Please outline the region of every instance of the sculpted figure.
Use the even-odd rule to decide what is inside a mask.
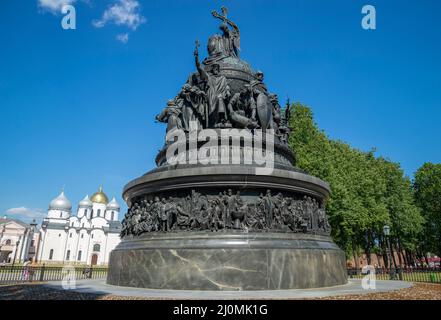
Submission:
[[[262,129],[274,129],[273,118],[273,107],[269,99],[268,91],[266,86],[263,82],[264,76],[263,72],[259,71],[255,73],[255,78],[250,84],[253,90],[254,95],[256,100],[256,108],[259,119],[260,124]]]
[[[255,79],[252,80],[250,84],[253,89],[255,94],[257,95],[264,94],[267,96],[269,95],[267,87],[263,82],[264,78],[264,73],[260,70],[255,73]]]
[[[129,209],[126,214],[121,223],[122,225],[120,235],[121,238],[125,237],[127,235],[131,234],[131,227],[129,222],[131,218],[130,213],[131,212],[130,209]]]
[[[331,228],[328,220],[326,215],[324,203],[322,203],[319,208],[317,212],[318,216],[318,228],[324,232],[324,233],[329,234],[331,230]]]
[[[230,100],[228,106],[229,117],[231,120],[231,122],[240,128],[255,128],[259,125],[256,120],[256,103],[253,96],[253,91],[250,85],[245,85],[240,92],[236,93]]]
[[[216,34],[210,37],[208,43],[208,50],[209,56],[206,61],[207,64],[221,59],[230,56],[235,57],[239,57],[240,45],[240,32],[238,26],[233,22],[227,18],[227,8],[222,7],[222,16],[215,11],[211,12],[213,16],[222,20],[223,22],[219,27],[222,32],[222,35]],[[231,31],[228,26],[232,27]]]
[[[284,202],[283,201],[283,194],[279,193],[274,197],[273,198],[274,207],[273,214],[273,227],[279,229],[283,226],[282,214]]]
[[[243,222],[246,221],[246,218],[248,214],[248,205],[246,202],[242,202],[242,201],[238,203],[238,206],[237,211],[233,212],[232,219],[233,217],[233,228],[236,229],[243,229],[244,227]]]
[[[233,195],[233,193],[231,189],[228,189],[227,196],[226,194],[227,200],[227,212],[228,226],[231,226],[232,218],[232,217],[237,210],[238,209],[237,204],[237,199],[235,195]]]
[[[206,115],[206,99],[205,92],[200,89],[196,86],[192,86],[186,82],[182,88],[180,92],[176,98],[176,103],[181,111],[182,125],[185,131],[196,130],[200,130],[202,127],[203,121],[205,121]]]
[[[194,53],[196,66],[201,79],[206,82],[207,89],[206,93],[207,97],[208,107],[209,125],[212,126],[221,128],[232,127],[228,122],[226,111],[225,100],[230,96],[230,89],[228,85],[227,80],[224,76],[220,74],[220,66],[216,64],[211,65],[211,72],[206,72],[199,62],[199,58],[197,46]]]
[[[168,218],[167,206],[166,199],[164,198],[162,198],[160,203],[159,206],[160,230],[164,232],[165,232],[169,231]]]
[[[160,227],[160,221],[161,207],[161,203],[159,197],[156,196],[152,205],[151,206],[151,215],[152,219],[153,231],[158,231]]]
[[[267,228],[268,229],[270,229],[271,228],[273,224],[274,212],[274,201],[270,190],[268,189],[263,199],[264,207],[265,217]]]
[[[313,231],[317,231],[318,229],[319,221],[318,212],[319,206],[317,200],[314,198],[313,197],[311,204],[311,228]]]
[[[165,210],[167,214],[168,221],[168,230],[172,230],[175,229],[177,220],[177,206],[175,202],[172,197],[169,197],[165,206]]]
[[[212,200],[210,204],[210,226],[212,231],[218,231],[218,230],[223,228],[224,226],[222,219],[221,220],[222,214],[222,210],[220,204],[220,199],[216,198],[217,199]]]
[[[305,210],[304,217],[307,219],[305,219],[307,222],[307,231],[314,231],[314,204],[312,198],[308,196],[304,196],[304,204]]]
[[[167,123],[167,127],[166,131],[167,133],[173,130],[178,129],[184,129],[182,122],[180,118],[181,113],[181,109],[177,106],[174,100],[169,100],[167,103],[167,107],[163,109],[161,113],[156,116],[156,121]]]
[[[189,211],[186,211],[185,207],[186,207],[184,203],[181,202],[176,205],[176,225],[178,229],[185,229],[189,227],[190,225],[190,216]]]
[[[236,229],[241,229],[242,227],[242,221],[244,221],[246,214],[247,208],[247,204],[243,202],[240,195],[240,191],[237,191],[236,195],[233,195],[231,189],[229,189],[229,203],[230,213],[233,224],[233,228]]]
[[[277,118],[279,117],[278,114],[274,115],[274,120],[276,129],[276,133],[278,136],[281,142],[287,144],[289,135],[291,133],[291,129],[289,126],[289,122],[291,111],[290,112],[290,107],[289,98],[288,100],[285,108],[286,109],[282,110],[277,100],[277,106],[274,108],[279,110],[280,122]],[[273,100],[273,106],[275,106],[276,104],[275,100]]]
[[[273,119],[275,126],[275,130],[278,131],[278,129],[281,125],[281,107],[279,103],[277,94],[271,94],[270,96],[269,94],[269,99],[272,105],[273,109],[272,108]]]
[[[210,215],[209,208],[205,205],[203,205],[199,211],[199,213],[197,216],[197,221],[198,229],[201,230],[205,230],[209,229],[210,219]]]
[[[131,233],[136,235],[139,234],[139,224],[141,217],[141,209],[139,203],[135,203],[133,206],[133,208],[131,209],[133,212],[131,218],[131,223],[132,229]]]

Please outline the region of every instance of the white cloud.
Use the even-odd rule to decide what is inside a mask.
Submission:
[[[72,4],[77,1],[75,0],[38,0],[38,6],[42,9],[46,11],[48,11],[54,14],[58,14],[61,13],[61,9],[64,5],[68,5]]]
[[[47,214],[41,209],[33,209],[25,207],[19,207],[15,208],[11,208],[5,211],[9,218],[16,218],[21,219],[19,218],[26,219],[38,219],[42,218]]]
[[[117,40],[125,44],[126,43],[127,43],[129,39],[129,35],[128,33],[124,33],[122,34],[118,34],[116,37]]]
[[[136,30],[140,25],[146,21],[139,11],[140,7],[138,0],[117,0],[114,4],[110,6],[105,10],[101,19],[93,21],[93,25],[98,28],[104,27],[107,23],[113,23],[119,26],[123,25],[128,27],[133,30]]]

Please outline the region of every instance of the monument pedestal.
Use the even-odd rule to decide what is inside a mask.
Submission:
[[[126,235],[110,256],[107,284],[158,289],[183,290],[276,290],[326,287],[345,284],[347,280],[345,255],[330,238],[324,210],[315,199],[322,201],[329,195],[329,187],[324,181],[289,167],[279,167],[274,169],[271,175],[256,175],[256,167],[241,165],[217,166],[183,166],[158,168],[129,183],[124,190],[124,197],[129,206],[136,209],[141,220],[144,212],[154,212],[158,208],[164,208],[157,215],[168,210],[169,230],[143,229],[152,226],[156,227],[159,223],[132,223],[131,234]],[[237,211],[231,211],[229,203],[235,203],[242,200],[244,206],[233,206]],[[224,191],[234,188],[234,194]],[[217,224],[213,224],[213,217],[217,217]],[[231,219],[224,223],[222,217]],[[235,193],[240,190],[240,196]]]
[[[288,233],[261,232],[247,233],[231,231],[220,232],[182,232],[157,234],[125,239],[112,253],[110,259],[110,267],[107,283],[114,285],[155,289],[186,290],[278,290],[326,287],[344,284],[347,282],[345,255],[332,241],[328,236]]]

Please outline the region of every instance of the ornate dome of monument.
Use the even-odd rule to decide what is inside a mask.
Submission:
[[[118,210],[116,211],[120,210],[120,206],[117,202],[114,196],[113,199],[108,203],[107,208],[109,210]]]
[[[93,206],[93,204],[91,200],[89,198],[87,194],[86,197],[84,199],[80,201],[79,206],[81,208],[89,208]]]
[[[92,195],[91,199],[90,199],[93,203],[97,203],[106,204],[106,206],[109,202],[107,195],[104,193],[102,187],[101,188],[100,186],[99,191]]]
[[[221,74],[227,78],[232,94],[240,92],[244,85],[249,83],[255,79],[255,73],[249,64],[245,61],[239,58],[235,57],[225,57],[212,62],[208,58],[203,62],[208,69],[214,64],[218,64],[220,68]]]
[[[72,208],[71,202],[68,200],[63,191],[60,195],[51,201],[49,205],[49,210],[59,210],[66,211],[70,212]]]

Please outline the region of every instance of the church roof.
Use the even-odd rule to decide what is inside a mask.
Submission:
[[[61,193],[61,194],[51,201],[49,206],[49,210],[61,210],[70,212],[72,208],[71,202],[69,200],[65,195],[63,190]]]
[[[0,225],[9,223],[10,222],[14,222],[25,228],[29,228],[31,227],[30,224],[28,224],[20,220],[16,219],[4,218],[0,218]]]
[[[94,203],[99,203],[107,205],[109,202],[107,195],[104,193],[102,187],[101,188],[100,186],[99,191],[92,195],[93,196],[89,199]]]

